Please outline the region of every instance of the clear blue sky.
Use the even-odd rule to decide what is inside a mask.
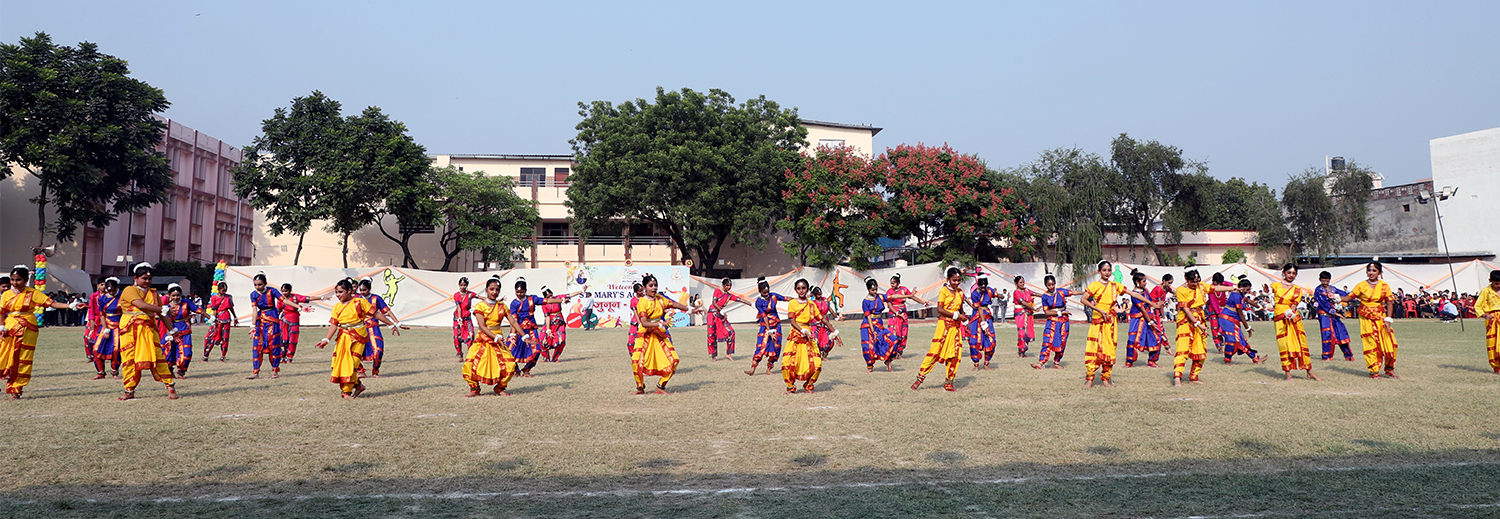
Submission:
[[[1236,176],[1281,187],[1288,175],[1339,154],[1383,172],[1391,185],[1430,176],[1429,139],[1500,126],[1500,2],[742,2],[153,2],[0,0],[0,40],[10,43],[41,30],[60,43],[97,42],[103,51],[129,60],[134,76],[165,90],[172,107],[166,115],[231,143],[246,146],[275,108],[317,89],[342,102],[348,114],[374,104],[405,124],[430,153],[568,154],[579,101],[650,98],[656,88],[724,89],[741,100],[763,94],[811,119],[882,126],[875,146],[946,142],[1001,169],[1029,162],[1043,149],[1074,146],[1103,155],[1118,132],[1178,146],[1220,178]]]

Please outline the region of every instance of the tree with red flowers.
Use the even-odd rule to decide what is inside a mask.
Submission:
[[[874,167],[872,161],[852,147],[842,144],[836,147],[819,146],[812,156],[804,155],[801,167],[786,170],[786,189],[782,195],[786,203],[787,217],[777,223],[777,228],[789,231],[793,239],[783,244],[785,252],[800,259],[802,264],[828,269],[847,260],[856,270],[868,268],[870,259],[882,251],[877,239],[892,233],[886,218],[888,206],[879,189],[884,182],[884,172]]]
[[[958,153],[946,144],[940,147],[902,145],[890,149],[876,161],[875,168],[881,170],[885,179],[884,189],[892,209],[890,218],[898,234],[914,236],[921,250],[918,260],[923,262],[940,261],[969,264],[999,258],[1004,249],[1028,249],[1035,243],[1034,236],[1039,231],[1034,224],[1019,218],[1026,204],[1012,188],[994,186],[985,174],[985,167],[976,156]]]

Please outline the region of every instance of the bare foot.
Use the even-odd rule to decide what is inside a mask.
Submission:
[[[134,391],[126,391],[122,396],[117,399],[122,401],[131,400],[135,398]]]
[[[179,399],[179,395],[174,388],[168,387],[168,400],[174,400]]]
[[[1044,369],[1042,365],[1038,363],[1034,363],[1030,365],[1032,366],[1031,367],[1038,370]]]
[[[1103,379],[1102,381],[1102,385],[1107,388],[1113,388],[1114,386],[1110,380],[1108,379]]]
[[[1203,384],[1203,382],[1199,380],[1190,380],[1190,383],[1195,384]]]
[[[341,394],[341,398],[343,399],[350,400],[354,399],[355,397],[351,394],[343,393],[345,394]]]
[[[1084,382],[1084,386],[1086,390],[1092,388],[1094,381],[1091,379],[1086,378]]]
[[[258,373],[256,373],[249,376],[245,378],[248,380],[252,380],[259,379],[259,377]]]
[[[634,394],[638,395],[642,395],[646,393],[643,387],[638,387],[640,388],[637,388]]]
[[[1289,371],[1285,373],[1285,380],[1289,381],[1293,380],[1293,377]]]
[[[1308,379],[1316,381],[1321,381],[1322,379],[1314,374],[1311,370],[1307,370]]]
[[[885,363],[886,369],[887,367],[888,372],[892,372],[894,371],[891,363],[893,361],[889,360],[888,359]]]
[[[1182,385],[1181,378],[1179,377],[1174,377],[1173,380],[1173,386],[1175,387],[1179,387]]]
[[[498,396],[509,396],[511,395],[507,392],[503,390],[498,390],[494,393]]]
[[[273,370],[271,377],[273,379],[279,378],[279,370]]]
[[[1387,378],[1395,379],[1399,379],[1402,378],[1398,376],[1392,372],[1388,371],[1384,373]]]
[[[661,395],[666,395],[671,394],[663,388],[658,387],[654,392],[654,394]]]
[[[1053,369],[1062,369],[1065,367],[1059,362],[1054,362],[1052,368]]]
[[[734,360],[731,354],[726,354],[726,359],[729,361],[734,361]]]
[[[974,365],[974,371],[980,371],[984,368],[981,368],[980,364],[976,363]]]
[[[366,386],[362,384],[358,384],[354,389],[352,396],[357,397],[361,394],[366,390]]]
[[[528,372],[521,372],[521,376],[522,376],[526,378],[533,378],[533,375]]]
[[[470,390],[465,396],[465,398],[471,398],[476,397],[481,395],[480,391],[476,389],[472,390]]]
[[[757,371],[753,368],[750,370],[744,371],[745,374],[749,376],[754,376],[756,372]]]
[[[104,373],[99,373],[92,379],[95,380],[103,379],[106,377]],[[1499,373],[1500,373],[1500,372],[1496,372]]]

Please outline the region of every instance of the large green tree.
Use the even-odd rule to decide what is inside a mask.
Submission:
[[[299,263],[305,237],[313,220],[326,218],[328,207],[322,203],[316,172],[334,158],[335,143],[341,139],[344,123],[339,102],[315,90],[310,96],[294,98],[289,108],[277,108],[272,117],[262,122],[262,132],[244,150],[244,159],[233,172],[235,196],[249,201],[253,208],[264,213],[270,234],[277,237],[289,231],[299,237],[293,264]]]
[[[1167,264],[1167,259],[1157,244],[1156,233],[1158,223],[1165,224],[1166,242],[1179,242],[1182,230],[1189,230],[1199,218],[1173,218],[1167,213],[1174,207],[1201,206],[1204,202],[1206,169],[1201,163],[1184,159],[1180,149],[1154,141],[1140,142],[1123,133],[1111,142],[1111,164],[1118,176],[1115,186],[1120,199],[1114,220],[1116,230],[1132,243],[1139,239],[1157,259],[1157,264]]]
[[[777,227],[790,232],[793,238],[783,244],[784,252],[800,259],[803,264],[828,269],[846,260],[857,269],[869,268],[869,259],[883,251],[877,240],[892,233],[886,219],[889,208],[881,191],[885,178],[869,159],[850,146],[840,145],[836,147],[819,146],[812,156],[805,156],[802,167],[786,170],[787,187],[785,195],[787,218],[777,222]]]
[[[165,124],[152,116],[170,106],[161,90],[131,77],[126,61],[100,52],[96,44],[84,42],[75,47],[54,44],[48,35],[40,32],[15,44],[0,45],[0,160],[18,165],[37,180],[41,193],[30,201],[36,205],[38,217],[37,247],[43,246],[49,230],[46,213],[48,206],[55,208],[57,219],[51,229],[59,240],[70,240],[81,223],[103,228],[117,217],[163,201],[174,181],[167,157],[154,149],[165,130]],[[0,167],[0,179],[9,178],[12,169]]]
[[[1008,171],[995,173],[996,184],[1016,188],[1027,203],[1022,217],[1036,226],[1038,232],[1033,235],[1032,257],[1047,259],[1043,253],[1050,244],[1058,252],[1053,261],[1060,267],[1064,264],[1073,264],[1074,279],[1084,279],[1095,263],[1102,258],[1102,245],[1105,230],[1109,227],[1117,202],[1113,184],[1117,179],[1114,173],[1100,156],[1074,148],[1058,148],[1042,152],[1036,160]]]
[[[1326,178],[1320,168],[1309,168],[1302,173],[1291,177],[1282,191],[1282,207],[1285,212],[1289,236],[1295,253],[1303,255],[1315,252],[1321,264],[1339,248],[1338,238],[1340,231],[1337,212],[1324,186]]]
[[[1331,181],[1327,187],[1338,218],[1338,226],[1340,233],[1340,244],[1365,240],[1368,236],[1367,204],[1370,199],[1375,172],[1350,159],[1343,167],[1330,172]]]
[[[913,236],[920,245],[919,262],[941,261],[971,264],[981,261],[993,261],[1005,254],[1005,248],[1027,249],[1034,243],[1033,236],[1038,230],[1035,225],[1020,218],[1027,206],[1014,189],[993,185],[978,157],[958,153],[946,144],[940,147],[903,144],[887,150],[877,161],[877,167],[884,171],[886,192],[892,209],[891,221],[900,234]]]
[[[507,176],[488,176],[482,172],[465,173],[452,166],[441,168],[432,168],[431,181],[442,195],[434,199],[440,215],[438,222],[443,228],[438,240],[445,259],[441,270],[448,271],[452,262],[463,250],[478,250],[482,261],[500,263],[502,268],[511,268],[518,252],[531,244],[525,237],[532,234],[539,216],[533,201],[522,198],[515,193],[515,180]]]
[[[687,88],[669,93],[658,86],[654,100],[637,99],[616,105],[605,100],[579,104],[581,120],[572,143],[577,163],[566,203],[573,213],[574,228],[584,238],[613,227],[612,220],[648,221],[665,230],[679,249],[697,261],[692,270],[700,275],[715,263],[726,240],[733,238],[758,246],[765,246],[766,232],[784,212],[785,172],[802,164],[798,150],[804,145],[807,131],[800,123],[795,109],[785,109],[762,96],[737,105],[729,94],[716,88],[704,94]]]
[[[350,235],[392,213],[399,221],[430,222],[434,208],[424,200],[437,194],[434,187],[426,181],[430,163],[424,148],[407,135],[405,125],[388,117],[377,107],[369,107],[357,115],[342,117],[340,104],[316,91],[309,96],[295,99],[291,110],[277,109],[275,116],[263,123],[263,132],[247,150],[254,159],[245,161],[235,172],[236,194],[267,210],[273,234],[286,231],[305,234],[313,218],[326,220],[325,230],[341,236],[343,265],[347,268]],[[390,238],[403,248],[403,266],[414,266],[408,239]]]

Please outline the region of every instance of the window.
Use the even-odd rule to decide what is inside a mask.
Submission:
[[[568,236],[569,230],[569,224],[565,222],[560,222],[556,223],[543,223],[541,236],[553,237]]]
[[[570,173],[569,168],[554,168],[554,181],[555,185],[561,185],[567,182],[567,179]]]
[[[1410,204],[1403,204],[1402,209],[1403,207],[1403,212],[1410,212]]]
[[[530,168],[524,167],[520,169],[520,186],[542,186],[545,181],[546,168]]]

